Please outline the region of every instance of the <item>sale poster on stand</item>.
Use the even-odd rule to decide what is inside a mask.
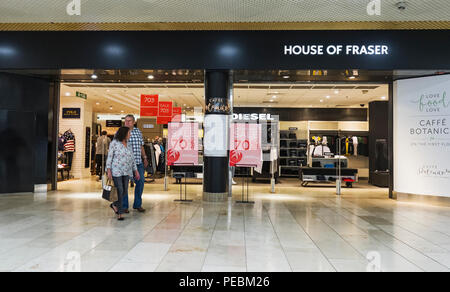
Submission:
[[[198,133],[199,123],[183,123],[173,122],[168,124],[168,144],[167,161],[168,165],[198,165]]]
[[[253,167],[260,168],[262,164],[261,136],[262,130],[261,124],[245,123],[231,123],[230,140],[230,166]]]

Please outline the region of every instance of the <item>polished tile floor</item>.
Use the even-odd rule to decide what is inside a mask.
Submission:
[[[227,203],[205,203],[201,201],[201,185],[188,185],[188,195],[194,203],[175,203],[179,188],[171,184],[169,192],[164,192],[162,184],[147,184],[144,197],[145,214],[131,212],[123,222],[116,221],[107,203],[101,200],[99,183],[94,180],[75,180],[59,184],[59,191],[46,194],[9,194],[0,196],[0,271],[266,271],[450,271],[450,206],[411,201],[405,202],[389,200],[385,189],[366,187],[345,189],[341,197],[335,197],[333,188],[301,188],[295,183],[277,185],[277,194],[271,194],[269,185],[259,184],[251,189],[251,198],[256,201],[254,205],[242,205],[233,202],[240,197],[241,186],[234,187],[235,198]]]

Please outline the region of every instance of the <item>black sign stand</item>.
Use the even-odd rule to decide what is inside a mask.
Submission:
[[[253,201],[249,201],[249,182],[250,168],[255,166],[246,165],[241,167],[247,167],[247,174],[244,178],[243,176],[242,191],[242,200],[238,201],[235,202],[238,203],[248,204],[252,204],[256,203]],[[247,196],[245,200],[245,197],[245,183],[247,186]]]
[[[192,200],[188,200],[187,197],[187,176],[185,172],[184,174],[184,179],[185,177],[184,186],[185,192],[184,196],[184,200],[182,194],[182,178],[180,178],[180,199],[173,200],[176,202],[184,202],[189,203],[194,201]]]

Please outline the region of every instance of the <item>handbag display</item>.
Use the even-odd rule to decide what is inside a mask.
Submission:
[[[107,183],[103,186],[103,189],[102,198],[110,202],[116,202],[118,199],[117,189],[115,188],[110,179],[107,179]]]

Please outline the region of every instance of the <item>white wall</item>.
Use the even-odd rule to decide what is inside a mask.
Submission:
[[[75,135],[76,144],[71,173],[75,178],[86,178],[90,177],[90,168],[85,168],[85,159],[86,127],[92,127],[92,107],[86,100],[79,98],[62,96],[60,102],[59,133],[63,133],[70,128]],[[62,119],[62,108],[80,108],[81,115],[80,119]],[[92,128],[91,130],[91,137],[92,135]]]
[[[394,191],[401,193],[450,197],[450,74],[438,76],[401,80],[394,83]]]

